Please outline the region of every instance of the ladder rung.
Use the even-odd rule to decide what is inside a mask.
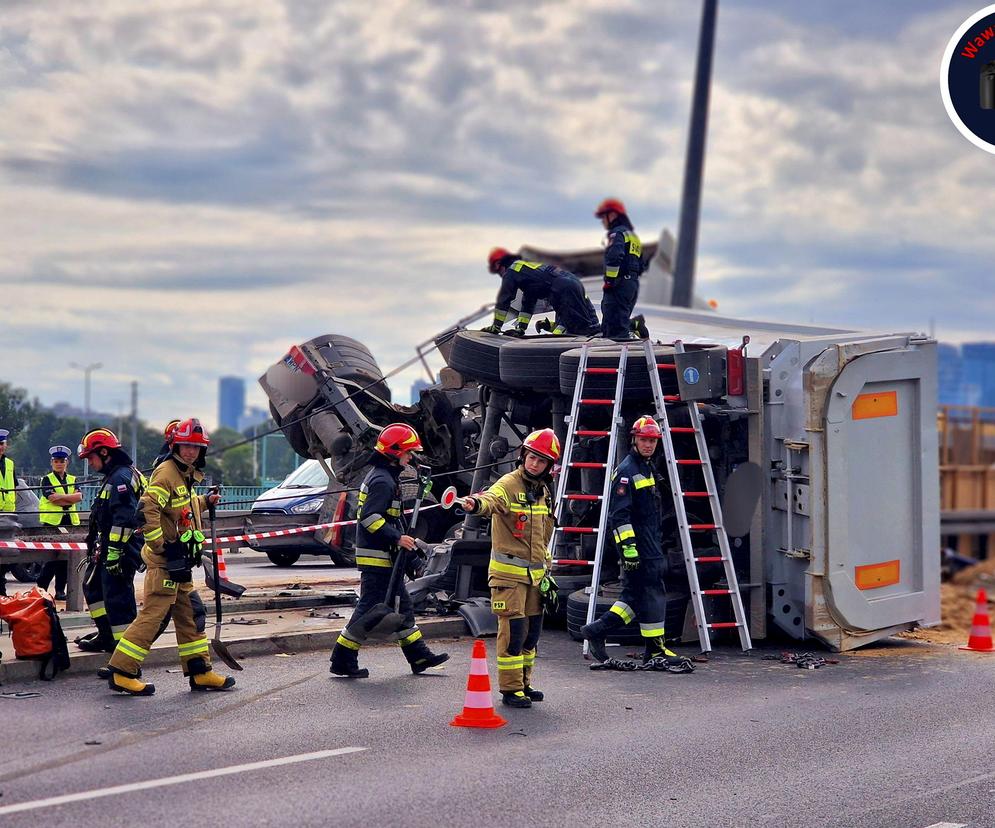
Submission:
[[[602,495],[590,494],[567,494],[563,496],[566,500],[587,501],[598,501],[602,499]]]
[[[558,531],[561,531],[565,533],[582,534],[594,534],[598,531],[596,527],[556,527]]]
[[[679,459],[675,461],[679,465],[703,465],[703,461],[699,459]]]
[[[680,395],[664,395],[663,398],[665,402],[677,402],[681,401]]]
[[[692,427],[671,427],[669,432],[676,434],[692,434],[696,432],[696,429]]]
[[[585,398],[578,400],[579,404],[586,405],[614,405],[615,401],[612,399]]]
[[[741,625],[737,622],[717,622],[705,625],[710,629],[731,628],[735,628]]]
[[[676,364],[672,363],[657,363],[656,368],[662,370],[676,370]]]
[[[700,557],[694,557],[695,562],[701,563],[714,562],[720,562],[725,559],[721,556],[704,556]]]
[[[574,432],[575,436],[591,437],[598,436],[607,436],[611,433],[606,430],[578,430]]]
[[[591,374],[618,374],[618,369],[613,367],[587,367],[584,372]]]
[[[557,565],[589,566],[593,566],[593,561],[586,561],[570,559],[552,559],[551,563]]]
[[[692,491],[688,492],[683,492],[683,497],[693,498],[697,498],[710,497],[709,492],[705,491]]]
[[[700,591],[702,595],[727,595],[732,594],[732,590],[726,589],[709,589]]]
[[[703,524],[691,524],[687,527],[693,531],[699,531],[714,530],[717,528],[717,524],[711,523],[705,523]]]
[[[574,468],[579,468],[602,469],[607,468],[607,464],[598,462],[585,462],[573,462],[569,463],[569,467]]]

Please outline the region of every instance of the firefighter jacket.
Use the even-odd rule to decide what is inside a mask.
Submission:
[[[506,269],[495,304],[494,323],[501,326],[509,318],[510,308],[518,290],[522,291],[523,296],[521,308],[518,319],[518,325],[523,328],[528,326],[537,303],[541,299],[550,299],[553,292],[553,286],[556,281],[564,279],[577,279],[572,273],[551,265],[521,260],[517,260]]]
[[[95,499],[89,515],[90,534],[104,552],[112,548],[124,551],[136,565],[140,562],[141,543],[135,532],[139,525],[138,508],[146,481],[140,471],[131,465],[130,458],[122,454],[123,463],[110,461],[101,470],[104,480]]]
[[[646,560],[663,558],[661,535],[660,481],[651,460],[643,459],[633,447],[612,474],[613,485],[610,499],[608,523],[620,554],[622,546],[635,544],[640,559]]]
[[[605,273],[605,287],[609,289],[621,279],[637,279],[643,271],[641,241],[625,218],[617,218],[609,230],[604,257]]]
[[[12,512],[16,511],[16,478],[13,461],[6,455],[0,458],[0,512]]]
[[[141,555],[149,567],[167,568],[167,559],[164,546],[177,540],[185,530],[180,525],[186,516],[191,522],[190,529],[203,530],[202,513],[207,509],[207,498],[194,493],[194,487],[204,479],[203,473],[194,467],[183,463],[177,456],[171,456],[153,470],[147,489],[141,499],[141,508],[144,518],[143,536],[145,543]]]
[[[399,478],[402,469],[400,465],[378,454],[371,461],[372,467],[361,485],[358,497],[355,554],[357,568],[361,571],[381,571],[391,567],[399,539],[407,531],[403,514]]]
[[[76,503],[66,506],[58,505],[49,500],[49,494],[75,494],[77,490],[75,483],[76,477],[67,473],[61,481],[55,472],[50,472],[42,480],[42,496],[39,502],[39,520],[42,524],[56,526],[64,523],[64,518],[68,516],[70,525],[80,525],[80,520]]]
[[[492,516],[491,527],[492,550],[488,573],[490,584],[501,581],[537,585],[548,569],[550,562],[548,544],[553,531],[552,496],[548,486],[541,481],[533,482],[526,477],[523,468],[519,468],[503,476],[486,491],[473,496],[478,504],[475,513]]]

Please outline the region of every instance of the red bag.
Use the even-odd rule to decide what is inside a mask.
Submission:
[[[8,624],[12,635],[16,659],[37,659],[42,661],[40,676],[43,680],[51,680],[61,670],[66,670],[69,666],[68,645],[55,609],[54,601],[49,594],[34,586],[31,590],[8,597],[0,597],[0,620]]]

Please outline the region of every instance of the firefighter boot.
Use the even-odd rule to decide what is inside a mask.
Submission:
[[[330,657],[331,664],[330,669],[331,673],[349,678],[365,678],[369,676],[369,671],[365,668],[358,668],[358,651],[337,642]]]
[[[155,690],[154,684],[142,682],[138,676],[128,674],[114,668],[110,668],[111,672],[108,681],[110,689],[119,692],[137,696],[150,696],[154,694]]]
[[[502,692],[502,704],[510,707],[519,708],[532,708],[532,701],[524,691],[516,691],[512,692]]]
[[[115,646],[108,647],[101,638],[101,634],[98,630],[97,632],[92,632],[84,636],[77,637],[74,642],[79,649],[85,652],[102,652],[113,653]]]
[[[524,688],[524,692],[530,701],[535,702],[540,702],[544,700],[544,693],[541,691],[526,685]]]
[[[223,676],[217,673],[201,658],[197,657],[189,660],[183,673],[189,678],[190,687],[192,691],[226,691],[232,689],[235,685],[235,679],[230,676]]]
[[[413,673],[417,675],[432,667],[438,666],[449,660],[449,655],[445,653],[435,654],[431,651],[422,639],[418,640],[402,647],[402,651],[410,666]]]
[[[622,619],[618,614],[609,611],[593,622],[581,627],[580,633],[588,642],[590,653],[595,660],[603,663],[609,659],[605,648],[607,635],[614,629],[622,624]]]

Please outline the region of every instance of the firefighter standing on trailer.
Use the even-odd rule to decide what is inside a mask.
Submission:
[[[67,472],[71,451],[66,445],[51,446],[49,451],[52,471],[43,478],[41,484],[41,498],[39,502],[39,520],[42,525],[58,527],[76,526],[80,524],[78,504],[82,499],[82,493],[78,492],[75,482],[76,478]],[[56,586],[56,599],[65,601],[68,576],[68,562],[63,560],[45,562],[36,584],[42,589],[47,590],[54,578]]]
[[[638,296],[639,278],[642,272],[642,245],[632,226],[623,203],[617,199],[607,198],[597,207],[594,215],[601,220],[607,234],[607,241],[604,257],[604,276],[602,305],[603,335],[607,338],[621,340],[630,339],[630,319]]]
[[[423,449],[418,433],[408,425],[395,423],[385,427],[378,436],[370,470],[361,486],[358,498],[355,550],[356,564],[361,574],[360,599],[349,622],[338,638],[331,655],[330,673],[350,678],[367,678],[369,670],[358,666],[358,654],[369,632],[363,625],[363,617],[374,606],[386,602],[393,564],[401,548],[410,552],[416,550],[416,542],[402,512],[400,474],[412,459],[412,454]],[[399,611],[404,619],[403,628],[393,634],[414,674],[419,674],[448,660],[448,653],[435,654],[428,648],[415,621],[413,607],[402,581],[399,586]]]
[[[471,514],[492,515],[492,551],[487,580],[491,589],[491,609],[498,618],[497,655],[499,683],[503,704],[525,709],[544,699],[544,694],[530,685],[543,621],[543,594],[551,590],[555,595],[555,584],[548,574],[550,563],[548,544],[553,531],[552,467],[560,455],[559,443],[552,429],[548,428],[528,434],[522,445],[518,469],[502,477],[486,491],[463,499],[463,508]]]
[[[664,555],[661,544],[661,512],[659,479],[652,460],[662,437],[661,428],[651,416],[642,416],[631,427],[632,448],[612,475],[613,484],[609,507],[609,526],[621,558],[623,588],[619,599],[595,621],[582,627],[581,635],[588,640],[591,654],[599,662],[609,662],[604,640],[611,632],[638,619],[641,634],[645,644],[643,664],[663,668],[688,668],[687,660],[666,648],[665,639],[666,594],[663,581]]]
[[[83,437],[77,451],[79,458],[87,461],[92,470],[104,478],[89,514],[87,542],[89,557],[83,580],[83,591],[89,612],[98,631],[76,639],[77,647],[88,652],[112,652],[123,633],[134,620],[137,613],[133,580],[136,572],[141,566],[140,541],[134,533],[138,525],[137,508],[146,482],[112,431],[100,428],[92,430]]]
[[[110,689],[133,695],[153,695],[155,686],[141,680],[141,666],[167,615],[171,611],[182,668],[192,690],[230,690],[236,681],[213,671],[209,654],[209,643],[205,633],[205,607],[192,582],[192,568],[200,565],[201,551],[205,538],[202,529],[202,514],[210,503],[217,503],[221,496],[214,492],[204,497],[193,490],[204,478],[202,470],[210,440],[198,419],[180,421],[170,436],[172,452],[153,472],[147,489],[141,499],[144,544],[141,554],[147,568],[144,581],[144,601],[142,611],[121,637],[108,664],[111,674],[108,680]]]

